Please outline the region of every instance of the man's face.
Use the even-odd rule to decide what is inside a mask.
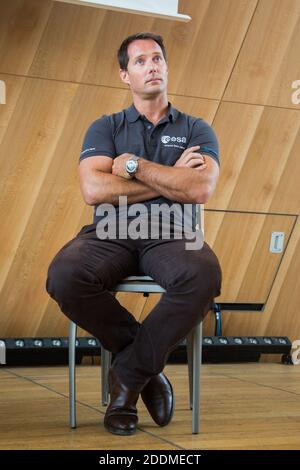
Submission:
[[[127,71],[120,70],[120,75],[123,82],[129,85],[133,93],[145,97],[149,97],[165,92],[167,87],[167,79],[168,69],[161,48],[155,41],[148,39],[134,40],[128,47],[128,53],[129,59]]]

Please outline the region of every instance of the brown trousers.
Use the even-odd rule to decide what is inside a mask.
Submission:
[[[185,250],[185,239],[114,239],[100,240],[96,233],[96,223],[83,227],[74,239],[70,241],[57,253],[49,267],[46,289],[51,297],[56,300],[64,314],[81,327],[99,339],[104,348],[115,353],[114,367],[122,382],[130,389],[140,391],[150,377],[162,371],[172,349],[201,321],[211,308],[215,297],[220,296],[221,282],[221,270],[216,256],[206,242],[200,250]],[[138,274],[149,275],[166,290],[157,304],[141,324],[124,308],[109,290],[125,277]]]

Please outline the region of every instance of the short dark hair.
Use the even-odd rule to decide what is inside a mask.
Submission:
[[[149,32],[140,32],[142,33],[137,33],[129,36],[123,41],[119,49],[117,54],[120,67],[123,70],[127,70],[129,59],[128,52],[128,48],[129,44],[136,40],[145,39],[149,39],[155,41],[161,48],[164,57],[167,62],[166,52],[162,36]]]

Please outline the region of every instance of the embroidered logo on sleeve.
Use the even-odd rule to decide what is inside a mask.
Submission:
[[[86,153],[91,151],[95,151],[97,149],[95,148],[87,148],[89,149],[84,149],[86,150],[82,151],[80,155],[82,155]]]

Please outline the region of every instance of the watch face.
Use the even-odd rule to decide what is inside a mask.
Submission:
[[[130,171],[134,171],[136,167],[136,162],[133,160],[129,160],[127,163],[127,170]]]
[[[137,161],[133,160],[128,160],[126,163],[126,168],[127,172],[131,174],[136,172],[138,164],[137,165]]]

